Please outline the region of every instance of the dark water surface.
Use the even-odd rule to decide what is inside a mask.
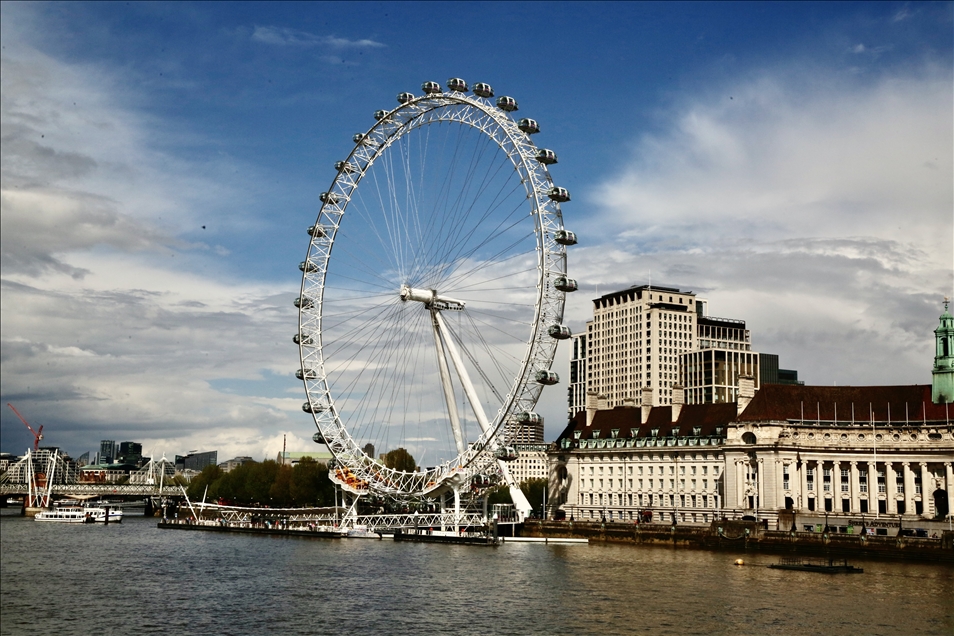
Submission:
[[[496,548],[412,544],[363,540],[315,540],[159,530],[154,519],[127,517],[121,525],[99,526],[47,524],[16,516],[12,509],[0,514],[0,634],[776,634],[939,634],[954,635],[954,569],[948,565],[863,561],[864,575],[831,575],[778,571],[766,567],[776,556],[747,554],[745,567],[733,566],[734,554],[628,546],[509,544]]]

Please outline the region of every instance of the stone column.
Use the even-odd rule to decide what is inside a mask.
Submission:
[[[800,468],[799,466],[797,479],[799,480],[800,488],[800,493],[798,501],[798,506],[802,512],[806,512],[808,509],[808,499],[809,495],[807,487],[807,479],[808,463],[807,459],[802,459]]]
[[[933,504],[933,479],[928,470],[928,464],[924,462],[920,463],[921,477],[921,489],[922,515],[926,518],[933,518],[932,508]]]
[[[902,466],[903,474],[905,513],[907,515],[911,515],[915,514],[914,497],[914,475],[910,468],[910,462],[903,462]]]
[[[885,471],[887,510],[887,514],[892,515],[897,515],[896,496],[897,498],[896,485],[896,472],[892,462],[884,461]]]
[[[842,501],[841,484],[841,473],[840,466],[841,462],[836,459],[832,461],[832,511],[837,514],[841,512],[842,508],[841,499]]]
[[[748,503],[745,499],[745,487],[746,483],[744,461],[742,460],[736,460],[736,503],[732,506],[744,509]]]
[[[757,461],[756,486],[756,509],[764,509],[766,506],[766,502],[764,496],[764,489],[763,484],[765,476],[764,473],[764,462],[762,458],[758,458]]]
[[[945,463],[945,489],[947,493],[948,505],[948,516],[954,515],[954,469],[952,469],[952,464],[948,462],[949,463]]]
[[[867,492],[869,513],[877,514],[879,509],[878,504],[879,499],[877,466],[875,462],[868,462],[868,494]]]
[[[851,503],[850,504],[850,511],[854,514],[860,513],[860,487],[858,465],[858,461],[850,461],[850,482],[849,491]]]

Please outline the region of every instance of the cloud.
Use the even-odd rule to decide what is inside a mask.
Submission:
[[[621,170],[585,194],[595,213],[583,222],[581,247],[571,254],[573,273],[585,286],[585,299],[572,299],[568,312],[578,329],[591,314],[589,297],[648,280],[690,288],[709,299],[712,314],[747,320],[757,350],[782,354],[782,366],[798,368],[808,383],[929,383],[934,334],[941,298],[954,287],[954,218],[952,94],[949,69],[926,68],[865,84],[854,84],[828,72],[799,76],[769,75],[688,98],[676,107],[657,132],[638,139],[633,158]],[[585,236],[618,236],[609,244],[586,247]]]
[[[243,210],[248,207],[237,184],[220,176],[235,171],[228,158],[192,163],[161,149],[181,144],[200,145],[205,141],[179,126],[148,116],[127,102],[127,78],[104,67],[58,61],[25,42],[24,8],[4,9],[4,46],[0,62],[2,143],[0,147],[0,232],[2,331],[0,346],[2,401],[14,403],[29,420],[44,424],[48,442],[78,455],[103,438],[141,441],[150,452],[176,454],[192,448],[217,449],[223,459],[236,455],[273,456],[276,430],[291,434],[297,450],[314,429],[293,392],[297,353],[290,336],[294,328],[294,280],[286,288],[222,266],[221,257],[228,250],[183,239],[184,233],[208,221],[233,228],[244,223]],[[5,412],[2,420],[4,449],[21,436],[22,425]],[[215,379],[239,380],[256,389],[233,394],[217,388]],[[254,170],[244,169],[244,178],[255,178]]]
[[[318,35],[291,28],[271,26],[255,26],[251,36],[252,40],[261,43],[281,46],[308,47],[324,47],[336,49],[381,48],[386,45],[370,39],[351,40],[334,36]]]

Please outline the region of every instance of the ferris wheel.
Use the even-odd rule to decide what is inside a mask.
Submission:
[[[424,82],[421,96],[401,92],[396,109],[375,111],[373,126],[354,135],[351,154],[335,164],[335,177],[325,193],[316,223],[308,228],[309,244],[302,270],[298,334],[301,366],[295,375],[303,381],[307,398],[302,410],[312,414],[318,428],[314,441],[326,444],[335,458],[330,476],[350,493],[410,497],[434,494],[452,488],[483,488],[501,477],[514,488],[508,467],[524,425],[541,423],[535,407],[543,388],[560,380],[550,369],[558,342],[572,335],[563,322],[565,295],[578,287],[566,270],[566,246],[576,244],[576,236],[563,227],[560,204],[571,200],[566,189],[554,185],[547,167],[558,161],[554,151],[536,147],[530,137],[541,129],[535,120],[514,118],[519,105],[511,96],[496,97],[491,86],[452,78],[445,89],[435,82]],[[416,461],[403,464],[382,458],[384,453],[404,448]]]

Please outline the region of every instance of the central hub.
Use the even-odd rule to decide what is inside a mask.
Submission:
[[[433,310],[447,310],[460,311],[464,309],[465,303],[451,298],[438,295],[437,290],[427,289],[417,289],[402,283],[399,294],[403,302],[412,301],[422,302],[426,308]]]

